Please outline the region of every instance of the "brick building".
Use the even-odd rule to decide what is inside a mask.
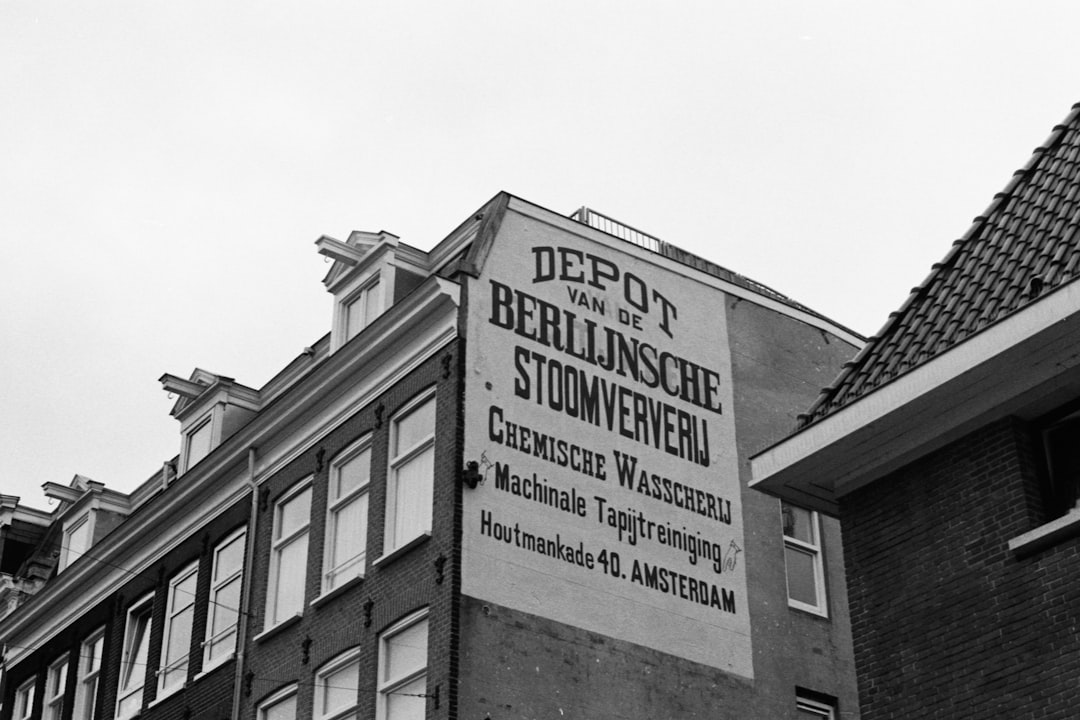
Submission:
[[[1080,383],[1076,346],[1080,335],[1080,249],[1077,232],[1080,204],[1080,109],[1077,105],[902,306],[810,408],[796,433],[754,458],[754,487],[841,517],[863,719],[901,718],[1075,717],[1080,699],[1080,514],[1077,503],[1080,465],[1075,437]]]
[[[255,719],[588,717],[849,718],[857,716],[840,538],[835,521],[747,490],[750,453],[776,439],[862,339],[775,291],[585,209],[569,218],[501,193],[427,253],[384,233],[353,232],[345,242],[322,236],[316,248],[334,261],[324,282],[334,301],[331,330],[258,390],[206,371],[161,377],[180,427],[180,453],[129,495],[84,478],[44,487],[59,504],[51,514],[19,509],[21,541],[3,547],[5,582],[20,593],[0,623],[5,668],[0,719]]]

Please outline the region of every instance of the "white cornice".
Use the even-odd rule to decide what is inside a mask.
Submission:
[[[190,534],[251,491],[247,476],[248,448],[261,448],[256,470],[262,480],[321,438],[371,399],[455,338],[460,286],[433,276],[363,331],[370,342],[348,343],[272,402],[158,498],[148,503],[95,546],[95,557],[106,558],[113,567],[92,563],[77,563],[49,583],[25,605],[0,621],[0,636],[11,644],[36,648],[151,565]],[[8,659],[13,664],[31,651],[11,646]],[[177,528],[175,535],[163,537],[162,528]]]

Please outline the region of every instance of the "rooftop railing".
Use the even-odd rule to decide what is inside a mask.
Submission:
[[[659,254],[663,254],[665,244],[662,240],[593,210],[583,206],[570,215],[570,219],[578,222]]]

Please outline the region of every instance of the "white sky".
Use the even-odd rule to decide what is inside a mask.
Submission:
[[[320,282],[327,268],[311,243],[323,233],[343,240],[352,229],[392,231],[410,244],[427,250],[500,189],[562,213],[588,206],[758,280],[867,335],[877,330],[1078,100],[1080,4],[1072,2],[544,2],[55,2],[0,0],[0,492],[43,508],[42,482],[68,483],[76,472],[128,492],[179,451],[179,427],[157,380],[164,371],[186,377],[196,365],[257,387],[329,329],[331,301]]]

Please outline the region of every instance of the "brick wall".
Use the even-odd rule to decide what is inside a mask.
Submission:
[[[324,663],[351,649],[360,649],[360,717],[374,717],[376,705],[376,669],[379,634],[394,622],[423,607],[429,611],[428,693],[440,695],[427,701],[428,718],[448,718],[449,663],[452,638],[452,591],[457,553],[456,507],[460,500],[457,481],[460,460],[458,351],[456,343],[444,349],[262,485],[268,498],[258,520],[248,624],[248,643],[240,718],[256,718],[259,703],[285,687],[297,686],[297,720],[312,718],[316,672]],[[385,563],[372,564],[382,555],[390,426],[395,413],[417,395],[433,387],[436,393],[435,475],[431,538]],[[329,472],[333,456],[370,432],[371,450],[366,570],[363,577],[329,599],[312,606],[321,593]],[[313,474],[313,492],[303,615],[298,621],[255,640],[250,640],[264,631],[274,499]]]
[[[1017,558],[1009,550],[1006,542],[1040,524],[1037,471],[1031,439],[1023,423],[1010,418],[988,426],[844,498],[841,511],[856,660],[863,720],[902,718],[1075,718],[1080,696],[1080,539],[1073,538],[1030,556]]]

